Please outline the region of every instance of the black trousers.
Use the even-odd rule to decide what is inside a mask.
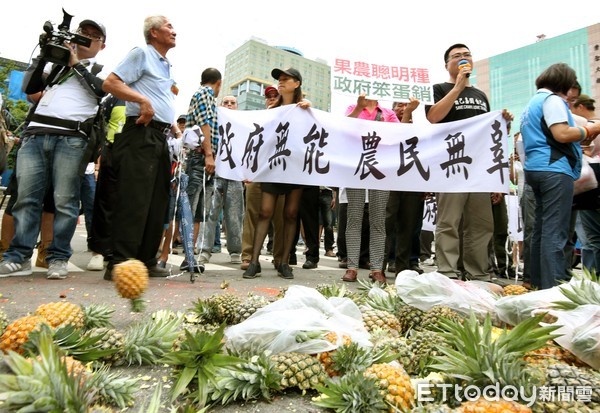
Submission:
[[[319,263],[319,202],[320,190],[318,186],[304,186],[300,203],[298,217],[298,223],[296,232],[294,245],[296,247],[300,234],[300,222],[304,230],[304,241],[307,248],[306,254],[306,259],[315,263]],[[295,254],[295,247],[291,253]]]
[[[112,165],[112,143],[107,142],[102,150],[96,188],[92,218],[92,223],[89,244],[89,248],[94,252],[99,253],[106,257],[112,256],[112,214],[117,198],[117,178]]]
[[[386,244],[384,257],[388,257],[395,238],[395,266],[397,272],[410,268],[411,264],[411,256],[413,253],[413,244],[420,247],[414,236],[422,221],[422,207],[423,193],[418,192],[390,191],[390,195],[388,201],[386,211]]]
[[[170,162],[166,139],[162,131],[136,124],[128,119],[121,134],[116,134],[112,154],[114,171],[117,179],[115,205],[112,216],[112,237],[114,264],[130,258],[135,258],[145,263],[148,267],[156,265],[156,255],[161,241],[169,198]]]

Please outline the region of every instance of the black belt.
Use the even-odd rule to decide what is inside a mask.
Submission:
[[[166,135],[167,134],[171,131],[172,125],[164,122],[160,122],[155,120],[151,120],[147,126],[160,131],[164,134]],[[125,120],[130,121],[134,122],[139,118],[135,116],[128,116]]]

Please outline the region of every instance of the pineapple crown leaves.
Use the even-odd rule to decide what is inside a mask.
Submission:
[[[267,401],[271,401],[272,397],[271,392],[281,390],[281,381],[282,377],[268,353],[261,354],[252,356],[249,360],[242,363],[233,368],[218,368],[213,390],[211,395],[212,401],[219,402],[224,405],[232,401],[257,399],[261,398]]]
[[[344,284],[340,285],[334,282],[333,284],[319,284],[316,288],[318,292],[322,294],[325,298],[337,297],[341,298],[347,296],[347,288]]]
[[[198,298],[194,305],[193,311],[197,314],[200,319],[200,323],[212,323],[217,321],[223,318],[224,312],[223,308],[217,303],[212,300]]]
[[[361,347],[356,341],[349,344],[338,347],[336,351],[331,354],[334,369],[343,375],[348,373],[357,372],[362,372],[373,364],[380,363],[387,363],[397,359],[400,355],[392,352],[386,346],[376,349]]]
[[[380,413],[388,410],[388,406],[385,402],[383,394],[380,392],[375,379],[369,378],[365,378],[359,371],[346,374],[339,380],[328,379],[324,385],[316,385],[315,388],[322,394],[312,399],[312,403],[317,406],[331,409],[338,413],[353,413],[357,412],[366,413]]]
[[[16,407],[10,410],[27,411],[53,411],[86,412],[94,400],[95,390],[88,385],[85,377],[74,372],[68,373],[66,361],[62,356],[61,352],[53,342],[50,330],[43,330],[39,339],[38,352],[40,356],[36,359],[28,359],[12,351],[4,359],[14,375],[0,375],[0,391],[6,407]]]
[[[594,276],[597,281],[585,278],[566,284],[559,286],[559,289],[563,295],[567,298],[567,300],[554,302],[553,307],[557,309],[566,310],[571,310],[576,308],[581,305],[592,304],[600,305],[600,283],[598,283],[594,269]]]
[[[189,384],[195,379],[197,380],[197,391],[191,394],[201,407],[205,406],[208,399],[208,393],[210,385],[215,386],[214,380],[216,368],[234,366],[244,360],[223,353],[225,324],[222,324],[216,332],[212,333],[197,331],[193,334],[185,329],[185,339],[181,344],[181,350],[169,352],[162,357],[161,362],[183,368],[176,373],[177,378],[176,383],[172,391],[171,402],[187,390]]]
[[[104,304],[90,304],[92,305],[82,306],[82,309],[84,313],[84,329],[87,330],[94,328],[105,327],[113,327],[111,320],[111,318],[115,310]]]
[[[179,334],[178,330],[182,322],[182,317],[162,317],[164,318],[147,319],[129,328],[125,334],[125,343],[123,351],[123,355],[125,359],[130,365],[136,363],[140,365],[144,364],[148,365],[152,365],[172,348],[173,342],[178,338]]]
[[[83,362],[94,361],[118,351],[118,349],[101,349],[98,342],[103,339],[105,333],[98,335],[81,334],[83,333],[71,325],[66,325],[53,330],[48,326],[44,324],[37,330],[32,331],[28,337],[28,341],[24,345],[24,350],[35,356],[40,345],[40,338],[46,334],[50,334],[55,345],[67,355],[69,355],[78,360]]]
[[[99,401],[116,405],[122,409],[132,405],[135,401],[135,394],[139,389],[139,378],[122,377],[120,372],[115,373],[110,371],[108,366],[105,365],[96,370],[87,378],[86,383],[92,388],[98,389],[97,396]]]
[[[153,393],[148,405],[143,404],[138,412],[141,413],[158,413],[160,408],[160,401],[162,393],[162,386],[159,382],[159,384]]]
[[[480,385],[493,383],[526,385],[539,381],[534,370],[526,369],[526,364],[522,358],[526,352],[543,347],[547,341],[557,336],[550,333],[558,327],[538,327],[543,315],[535,316],[520,323],[511,330],[505,330],[495,341],[491,333],[492,329],[491,316],[487,315],[482,326],[475,315],[472,315],[462,323],[446,319],[440,321],[441,333],[448,344],[438,347],[442,355],[432,357],[434,361],[430,368],[434,370],[442,371],[457,379],[468,380]]]

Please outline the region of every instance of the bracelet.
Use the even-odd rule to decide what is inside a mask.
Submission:
[[[589,134],[589,131],[583,126],[578,126],[579,131],[580,129],[581,137],[581,141],[585,140]]]

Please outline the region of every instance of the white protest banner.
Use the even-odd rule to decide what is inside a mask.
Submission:
[[[435,197],[436,196],[426,197],[424,204],[423,219],[422,226],[422,230],[435,232],[435,230],[437,219],[437,205]]]
[[[353,61],[336,57],[333,68],[332,85],[332,91],[355,97],[362,93],[366,94],[368,98],[378,100],[408,101],[410,97],[414,97],[424,104],[433,104],[433,92],[428,69],[416,67],[374,64],[362,61]]]
[[[273,109],[257,111],[239,111],[218,107],[220,143],[216,163],[218,176],[234,180],[247,180],[259,182],[276,182],[308,185],[425,192],[508,192],[508,169],[506,124],[499,111],[477,116],[466,120],[441,124],[406,124],[370,121],[336,115],[314,109],[301,109],[293,104]]]

